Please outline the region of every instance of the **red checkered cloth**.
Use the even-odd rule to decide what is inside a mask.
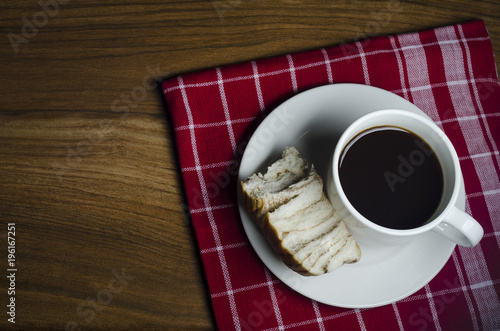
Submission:
[[[280,329],[317,330],[353,329],[372,330],[413,330],[434,329],[457,330],[488,330],[500,328],[500,157],[500,91],[492,47],[485,26],[481,20],[414,33],[379,37],[360,42],[211,69],[179,76],[162,83],[175,134],[178,154],[193,226],[196,234],[218,328],[222,330]],[[457,150],[465,179],[466,197],[466,211],[479,221],[485,230],[484,239],[474,248],[457,247],[446,265],[430,283],[414,294],[393,304],[371,309],[348,309],[329,306],[314,301],[292,290],[278,280],[262,263],[253,250],[244,232],[238,211],[236,191],[238,164],[251,132],[272,109],[294,95],[317,86],[336,83],[357,83],[371,85],[390,91],[407,99],[428,114],[449,136]]]

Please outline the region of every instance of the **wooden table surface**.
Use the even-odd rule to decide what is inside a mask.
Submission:
[[[413,31],[483,18],[489,31],[498,67],[500,63],[500,2],[496,0],[473,1],[463,0],[401,1],[215,0],[141,1],[11,0],[0,3],[1,46],[0,77],[0,253],[2,286],[0,300],[3,309],[0,327],[60,329],[215,329],[215,323],[194,237],[185,209],[185,201],[171,128],[157,80],[194,70],[333,45],[368,37]],[[8,295],[8,235],[8,223],[15,223],[15,233],[15,296]],[[15,325],[9,322],[7,312],[10,296],[15,298]]]

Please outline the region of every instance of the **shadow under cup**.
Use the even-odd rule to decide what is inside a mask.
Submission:
[[[458,198],[461,181],[461,172],[458,157],[451,143],[443,131],[430,120],[420,115],[404,110],[381,110],[369,114],[362,117],[350,125],[339,140],[331,160],[327,182],[327,189],[329,197],[334,207],[345,222],[351,233],[360,244],[400,244],[417,235],[435,228],[454,207]],[[359,134],[375,127],[397,127],[409,131],[424,140],[433,150],[441,166],[443,174],[443,192],[437,208],[432,216],[420,226],[408,229],[395,229],[382,226],[370,221],[354,208],[342,188],[339,173],[339,161],[344,149],[351,140]]]

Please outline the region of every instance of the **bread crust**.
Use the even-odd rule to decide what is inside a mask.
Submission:
[[[256,198],[252,197],[246,189],[246,187],[244,181],[241,181],[240,183],[242,191],[243,200],[245,207],[247,211],[254,220],[260,225],[260,223],[257,219],[257,216],[260,210],[262,210],[264,203],[264,199],[260,198]]]

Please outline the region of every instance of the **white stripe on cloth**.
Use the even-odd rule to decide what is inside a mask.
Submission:
[[[331,84],[333,84],[333,77],[331,68],[331,64],[327,53],[326,49],[322,48],[321,51],[325,60],[325,64],[327,72],[328,82]]]
[[[436,36],[439,43],[443,59],[446,80],[467,80],[465,64],[460,44],[441,43],[441,41],[457,38],[454,27],[447,27],[435,31]],[[500,325],[500,302],[494,287],[484,287],[471,290],[480,314],[483,329],[491,329]],[[491,280],[486,261],[481,246],[479,245],[472,249],[459,247],[468,279],[471,284],[479,283]],[[459,121],[459,126],[465,139],[468,151],[470,155],[490,152],[479,120],[475,118],[467,121]],[[500,182],[495,169],[495,165],[492,157],[472,158],[472,160],[483,192],[500,188]],[[458,117],[476,115],[472,97],[468,85],[453,85],[448,87],[453,105]],[[494,224],[499,222],[500,206],[497,199],[489,204],[485,196],[491,222]],[[467,209],[471,211],[467,202]]]
[[[226,289],[228,293],[232,293],[232,287],[228,269],[225,257],[223,250],[218,250],[218,255],[225,283]],[[193,126],[193,118],[186,91],[183,87],[183,81],[182,76],[178,76],[178,80],[189,124]],[[237,310],[235,298],[233,294],[228,296],[228,297],[233,320],[236,330],[241,330],[241,328]],[[207,209],[207,214],[215,242],[217,246],[221,246],[221,243],[216,223],[211,209]],[[205,207],[209,208],[210,204],[205,181],[202,171],[198,169],[197,173],[201,188]],[[201,167],[197,147],[195,131],[194,128],[190,130],[192,149],[196,167]]]
[[[264,112],[265,106],[264,104],[262,92],[260,84],[259,76],[257,64],[255,61],[251,61],[252,68],[253,72],[254,79],[255,81],[256,91],[259,103],[261,113],[263,110]]]
[[[448,85],[448,89],[457,117],[462,118],[470,118],[470,120],[463,120],[459,121],[470,155],[489,152],[488,146],[486,142],[479,118],[476,112],[476,108],[472,100],[472,96],[470,92],[468,84],[461,84],[459,85]],[[446,80],[454,81],[467,80],[464,60],[462,54],[462,50],[459,44],[440,44],[444,64]],[[445,38],[456,37],[452,26],[451,30],[443,28],[436,31],[436,37],[440,40],[448,40]]]
[[[369,75],[367,62],[366,57],[367,56],[364,52],[363,47],[361,44],[361,42],[356,42],[356,47],[358,48],[359,54],[362,64],[363,71],[365,83],[366,85],[370,85],[370,80]]]
[[[490,282],[485,282],[468,286],[454,288],[433,292],[433,296],[437,297],[438,296],[450,294],[454,294],[458,295],[463,292],[472,289],[472,287],[478,288],[488,286],[493,286],[500,283],[500,279],[497,280],[492,280],[490,284]],[[397,302],[410,302],[422,300],[427,299],[427,294],[415,294],[405,298]]]
[[[456,268],[459,281],[460,284],[463,292],[464,293],[467,304],[474,328],[474,330],[479,330],[479,327],[475,310],[473,306],[472,300],[466,286],[465,280],[460,265],[457,254],[456,255],[456,250],[454,250],[452,256],[453,261]]]
[[[230,208],[236,206],[233,204],[223,204],[225,205],[212,206],[201,208],[196,209],[192,209],[190,210],[190,214],[194,214],[198,213],[207,212],[213,210],[223,209]]]
[[[357,319],[357,320],[359,324],[360,330],[365,331],[367,330],[363,319],[362,314],[360,309],[356,308],[357,309],[354,309]]]
[[[494,286],[473,286],[479,284],[489,284],[493,281],[489,277],[489,273],[487,265],[485,261],[484,254],[480,245],[474,248],[474,249],[459,247],[459,249],[468,279],[471,284],[470,288],[477,306],[482,324],[482,329],[487,330],[491,330],[500,325],[500,317],[498,313],[500,310],[500,306]],[[469,310],[474,308],[469,307]]]
[[[296,72],[295,74],[296,69],[295,69],[293,61],[292,56],[291,54],[287,54],[286,57],[288,61],[292,85],[293,91],[295,93],[299,92],[298,91],[298,89],[296,77]]]
[[[278,323],[279,330],[284,330],[284,326],[280,311],[278,302],[275,290],[274,290],[272,278],[268,270],[264,268],[266,280],[267,282],[273,308],[277,323]]]
[[[496,195],[500,193],[500,189],[498,189],[494,190],[484,191],[472,193],[466,195],[467,198],[473,198],[483,196],[489,196]],[[495,200],[498,204],[499,199],[497,198]]]
[[[500,113],[491,113],[480,116],[476,115],[457,117],[451,118],[436,122],[438,125],[440,124],[456,122],[470,121],[474,121],[474,120],[478,121],[480,117],[484,118],[485,119],[491,117],[499,117]],[[498,151],[493,151],[490,153],[498,153]]]
[[[416,89],[412,90],[412,88],[426,86],[431,86],[430,82],[426,57],[425,50],[421,43],[419,35],[415,33],[416,34],[407,34],[399,36],[398,39],[405,59],[408,78],[408,84],[413,99],[413,103],[429,115],[432,120],[436,122],[440,120],[435,101],[432,89]]]
[[[494,139],[485,114],[482,105],[483,98],[480,96],[476,85],[472,84],[473,93],[478,106],[478,110],[481,115],[482,122],[485,128],[487,137],[494,151],[493,156],[496,161],[497,165],[500,165],[500,156],[498,152],[498,148]],[[500,204],[498,199],[495,199],[495,197],[485,196],[485,198],[489,211],[490,215],[495,215],[495,219],[491,218],[494,231],[500,231],[500,224],[499,220],[500,216]],[[474,80],[474,75],[471,56],[469,47],[463,31],[462,26],[458,26],[460,37],[465,49],[466,59],[467,66],[469,70],[469,74]],[[497,238],[497,243],[500,247],[500,238]],[[488,98],[484,95],[484,99]],[[496,83],[498,84],[498,80]]]
[[[399,311],[397,307],[396,303],[392,303],[392,305],[395,315],[396,318],[398,323],[399,329],[403,331],[404,329],[404,328]]]
[[[468,150],[470,155],[482,155],[487,157],[472,158],[483,192],[495,191],[500,189],[500,180],[496,171],[496,166],[494,160],[499,158],[497,150],[492,152],[488,147],[487,140],[482,129],[481,122],[487,128],[484,111],[479,117],[476,113],[475,107],[472,101],[472,95],[468,85],[448,86],[452,100],[455,109],[459,118],[468,118],[458,122],[464,136]],[[470,59],[464,60],[462,50],[459,44],[440,44],[445,66],[446,79],[457,80],[466,79],[465,65],[469,66],[469,73],[473,78],[473,70],[470,66]],[[500,230],[500,204],[497,199],[490,202],[486,201],[490,217],[495,231]],[[439,41],[447,38],[457,38],[454,28],[444,28],[436,31],[436,35]],[[482,111],[481,99],[477,96],[478,111]],[[492,136],[487,131],[486,136]]]
[[[181,168],[181,171],[184,172],[195,171],[199,170],[203,170],[220,167],[223,166],[227,166],[233,163],[233,161],[226,161],[224,162],[220,162],[211,164],[207,164],[202,166],[189,167]]]
[[[471,155],[460,157],[459,158],[460,161],[472,159],[482,157],[488,157],[494,154],[498,155],[499,153],[498,151],[494,151],[494,152],[483,153]]]
[[[237,147],[231,122],[230,114],[228,106],[224,88],[224,79],[223,81],[222,73],[220,67],[217,67],[216,69],[218,81],[218,85],[219,89],[225,117],[228,130],[228,133],[233,153],[237,152],[236,151]]]
[[[394,37],[391,36],[389,39],[390,39],[391,45],[393,47],[396,58],[398,65],[398,67],[402,89],[401,90],[405,99],[409,100],[408,89],[407,91],[405,79],[404,69],[401,56],[399,50],[397,50],[397,46]]]
[[[322,317],[320,312],[319,307],[316,301],[312,300],[311,302],[312,302],[313,307],[316,317],[316,318],[320,331],[326,331],[325,328]]]
[[[500,236],[500,232],[493,232],[491,233],[485,234],[484,236],[485,238],[488,237]]]
[[[223,246],[218,246],[206,249],[201,250],[200,253],[202,254],[211,253],[222,250],[226,250],[241,247],[246,246],[249,244],[246,242],[238,242],[240,243],[231,244]]]
[[[436,330],[442,330],[441,326],[440,325],[438,316],[432,292],[430,289],[429,283],[425,285],[425,290],[427,298],[429,302],[429,305],[434,324]]]
[[[474,80],[474,74],[472,66],[472,62],[470,52],[470,50],[463,31],[462,26],[458,26],[459,31],[461,40],[463,43],[465,50],[467,66],[469,70],[469,76]],[[472,84],[473,91],[476,102],[478,106],[479,113],[483,116],[485,114],[481,103],[482,101],[477,88],[475,84]],[[498,150],[497,146],[490,129],[487,121],[483,119],[483,123],[485,127],[488,138],[494,150]],[[497,155],[496,159],[498,164],[500,164],[500,157]]]
[[[263,283],[260,283],[244,287],[239,288],[232,291],[232,294],[242,292],[248,291],[264,287],[269,286],[269,283],[267,282]],[[229,294],[226,290],[226,292],[223,292],[211,294],[211,297],[214,298],[230,295]],[[278,284],[281,282],[277,280],[275,280],[271,282],[274,284]]]
[[[216,122],[200,124],[196,124],[180,126],[175,128],[175,131],[190,130],[194,128],[206,128],[222,126],[227,125],[227,121],[222,121],[224,122]],[[250,118],[235,119],[231,119],[231,124],[234,123],[243,123],[250,122],[256,119],[256,117],[248,117]]]
[[[451,81],[436,83],[428,84],[426,85],[409,87],[407,90],[411,92],[415,91],[432,89],[438,87],[442,87],[454,85],[466,85],[470,83],[470,81],[468,80],[461,80],[459,81]],[[491,78],[478,78],[473,81],[480,83],[496,83],[496,80],[495,80]],[[391,92],[396,93],[402,93],[406,91],[402,90],[394,90]],[[490,116],[488,115],[490,114],[486,115],[484,116]]]

